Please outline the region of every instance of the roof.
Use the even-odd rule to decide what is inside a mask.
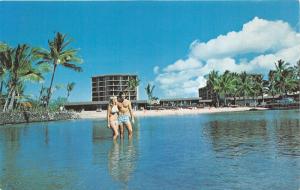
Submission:
[[[111,74],[106,74],[100,75],[92,76],[92,78],[101,77],[106,77],[109,76],[107,77],[112,76],[137,76],[137,74],[128,74],[124,73],[122,74],[118,73],[115,73]]]
[[[99,105],[108,104],[108,101],[89,101],[85,102],[72,102],[64,104],[67,106],[72,106],[89,105]],[[182,98],[166,99],[160,99],[160,102],[173,101],[190,101],[194,100],[198,101],[197,100],[201,102],[205,102],[205,100],[201,100],[201,98],[197,97],[193,98]],[[143,104],[141,103],[146,103],[149,101],[145,100],[133,100],[130,102],[134,103],[138,103]],[[208,100],[209,103],[212,100]]]

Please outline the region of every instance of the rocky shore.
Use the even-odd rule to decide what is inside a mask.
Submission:
[[[14,111],[12,112],[0,112],[0,125],[13,124],[23,123],[38,122],[53,121],[60,120],[77,119],[80,117],[77,113],[69,111],[58,111],[54,112],[44,111]]]

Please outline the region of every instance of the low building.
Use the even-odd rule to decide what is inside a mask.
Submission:
[[[212,100],[203,100],[200,98],[195,97],[197,98],[182,98],[164,99],[160,99],[158,104],[153,105],[149,105],[149,102],[146,100],[132,100],[132,105],[135,109],[139,109],[151,107],[163,108],[190,107],[195,107],[207,105],[211,105]],[[107,109],[108,101],[93,101],[91,102],[75,102],[67,103],[64,107],[68,110],[82,111],[80,110],[90,111],[101,110],[105,110]]]

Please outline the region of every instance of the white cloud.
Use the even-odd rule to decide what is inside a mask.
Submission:
[[[201,66],[200,62],[195,59],[191,58],[190,58],[186,60],[181,60],[181,59],[177,61],[173,64],[167,66],[164,70],[166,72],[172,72],[185,70],[189,69],[193,69],[197,68]]]
[[[256,53],[275,52],[279,50],[300,44],[300,35],[295,33],[288,23],[281,21],[270,21],[262,19],[256,17],[248,23],[244,24],[242,30],[237,32],[233,31],[228,33],[225,35],[221,35],[214,39],[212,39],[205,43],[202,43],[197,40],[192,43],[190,47],[190,56],[202,60],[207,60],[213,58],[218,58],[231,57],[248,53]]]
[[[160,67],[159,66],[155,66],[153,69],[154,74],[158,74],[159,72]]]
[[[250,72],[258,72],[266,74],[270,69],[274,69],[274,64],[277,60],[282,59],[294,65],[300,58],[300,34],[295,32],[286,22],[280,21],[269,21],[255,17],[254,19],[243,25],[241,31],[234,31],[230,32],[225,35],[221,35],[214,39],[212,39],[205,43],[197,40],[190,45],[190,53],[187,59],[180,59],[174,63],[162,69],[162,72],[157,74],[155,81],[167,97],[192,97],[198,96],[198,88],[205,86],[206,82],[204,76],[214,69],[222,73],[226,70],[237,72],[245,71]],[[257,56],[251,58],[249,54]]]

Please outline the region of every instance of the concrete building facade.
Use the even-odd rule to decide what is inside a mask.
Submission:
[[[137,80],[137,75],[123,74],[114,74],[110,75],[103,75],[93,76],[92,79],[92,101],[108,101],[111,96],[117,96],[121,91],[125,92],[128,99],[131,100],[137,100],[138,98],[138,90],[137,86],[135,89],[130,89],[128,86],[128,82],[133,79]]]

